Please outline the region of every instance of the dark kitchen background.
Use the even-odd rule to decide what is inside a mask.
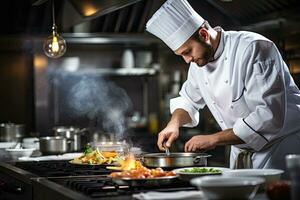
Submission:
[[[67,50],[63,57],[56,59],[48,58],[43,51],[43,41],[51,34],[52,20],[51,2],[46,0],[10,0],[2,2],[0,14],[1,25],[0,38],[0,108],[0,122],[11,122],[25,124],[27,136],[42,136],[51,135],[53,126],[73,126],[89,128],[97,132],[100,138],[123,137],[131,141],[134,146],[140,146],[145,151],[158,151],[156,144],[157,133],[165,126],[169,118],[169,99],[177,95],[181,85],[185,80],[188,67],[180,57],[176,57],[168,47],[158,39],[145,32],[145,23],[160,6],[164,1],[156,0],[55,0],[55,17],[59,32],[67,42]],[[300,82],[300,1],[294,0],[189,0],[194,9],[214,26],[220,25],[224,30],[247,30],[260,33],[274,41],[281,52],[298,86]],[[177,151],[181,151],[185,141],[192,136],[199,133],[211,133],[220,129],[207,109],[201,111],[201,121],[196,129],[182,129],[181,137],[173,148]],[[227,148],[219,147],[210,153],[214,155],[215,161],[226,163],[225,156]]]

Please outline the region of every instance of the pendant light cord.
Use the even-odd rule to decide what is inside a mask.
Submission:
[[[53,26],[55,26],[55,13],[54,0],[50,1],[52,2],[52,14]]]

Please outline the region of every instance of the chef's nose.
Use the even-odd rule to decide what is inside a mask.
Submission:
[[[192,56],[188,56],[184,55],[182,56],[186,63],[190,63],[193,59],[193,57]]]

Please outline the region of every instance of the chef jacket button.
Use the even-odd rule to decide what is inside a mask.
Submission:
[[[233,109],[234,108],[231,104],[230,108]]]
[[[217,103],[213,101],[212,103],[215,105]]]
[[[206,80],[205,84],[208,85],[208,82]]]
[[[227,57],[225,57],[224,60],[227,60]]]
[[[221,121],[218,122],[223,123],[222,119]]]
[[[228,83],[228,80],[225,80],[225,83]]]

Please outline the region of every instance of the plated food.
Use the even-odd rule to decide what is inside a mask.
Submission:
[[[192,179],[193,178],[201,176],[210,175],[220,175],[222,174],[226,171],[230,171],[230,169],[229,168],[215,167],[189,167],[187,168],[182,168],[176,169],[174,170],[176,174],[178,174],[180,179],[188,181]]]
[[[216,174],[214,173],[218,174],[222,173],[222,170],[214,168],[210,168],[202,167],[203,168],[197,167],[192,167],[194,168],[189,168],[180,170],[180,172],[185,173],[203,173],[208,174],[206,173],[212,174]]]
[[[119,165],[122,160],[122,159],[118,154],[117,152],[113,151],[100,151],[97,147],[96,150],[94,150],[89,146],[87,146],[84,151],[83,154],[79,157],[77,157],[70,161],[70,163],[74,164],[91,165]]]
[[[119,172],[114,172],[109,175],[110,177],[115,178],[126,178],[137,179],[154,178],[163,177],[176,176],[176,173],[173,171],[165,171],[161,168],[150,169],[146,167],[143,166],[140,161],[135,161],[136,163],[136,165],[134,169],[126,170]]]
[[[109,175],[116,184],[121,185],[142,186],[153,186],[157,185],[157,186],[170,183],[175,179],[178,177],[174,171],[165,171],[161,168],[150,169],[143,166],[141,162],[139,161],[135,161],[135,167],[129,170],[125,170],[120,172],[114,172]]]

